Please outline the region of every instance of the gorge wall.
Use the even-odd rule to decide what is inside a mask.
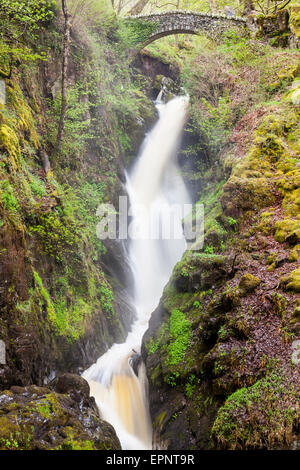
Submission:
[[[270,46],[238,44],[237,49],[221,47],[213,53],[202,52],[194,55],[188,65],[193,71],[192,76],[183,72],[185,84],[191,96],[191,117],[189,128],[199,139],[188,137],[181,158],[195,165],[198,204],[204,204],[204,238],[203,249],[188,250],[175,268],[158,307],[151,317],[149,328],[143,339],[143,353],[149,380],[150,406],[156,445],[164,449],[218,449],[299,448],[299,364],[297,353],[300,332],[299,313],[299,222],[299,53],[286,50],[273,50],[269,56]],[[260,49],[260,61],[253,61],[256,48]],[[250,54],[248,61],[244,54]]]
[[[84,380],[74,374],[65,374],[59,379],[51,379],[66,372],[81,373],[114,343],[124,340],[134,314],[131,303],[131,275],[126,258],[126,246],[115,242],[101,243],[96,234],[98,203],[113,203],[117,208],[118,196],[124,194],[124,167],[134,160],[145,133],[156,119],[156,111],[149,97],[153,98],[164,75],[175,79],[175,90],[182,84],[191,96],[190,116],[179,157],[182,172],[196,202],[203,203],[205,211],[205,237],[203,250],[188,251],[176,267],[144,337],[143,351],[150,387],[150,404],[156,444],[163,448],[180,449],[235,448],[299,448],[299,368],[295,346],[299,332],[299,50],[274,48],[264,42],[242,39],[234,35],[220,46],[201,37],[192,48],[185,39],[180,44],[180,57],[174,58],[168,51],[162,59],[158,47],[142,53],[130,67],[129,52],[132,45],[121,24],[112,16],[77,17],[72,26],[65,139],[60,153],[55,148],[60,113],[63,19],[59,9],[53,9],[53,17],[41,23],[34,39],[26,37],[23,43],[39,56],[33,60],[25,54],[14,59],[10,77],[5,78],[6,103],[0,105],[0,338],[6,346],[6,364],[0,364],[0,449],[118,449],[120,444],[111,426],[102,421]],[[6,70],[10,64],[9,39],[1,36],[1,45],[8,55],[1,56],[0,71]],[[295,38],[298,33],[297,11],[291,18]]]

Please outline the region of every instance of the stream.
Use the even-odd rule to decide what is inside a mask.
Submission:
[[[144,364],[139,359],[142,338],[147,328],[151,314],[157,306],[164,288],[170,277],[174,266],[181,258],[186,248],[186,243],[182,229],[182,219],[176,207],[191,202],[177,163],[177,152],[188,111],[188,97],[182,96],[173,99],[166,104],[160,102],[156,104],[159,114],[159,119],[154,127],[145,138],[134,166],[127,175],[127,192],[129,196],[131,212],[129,258],[134,278],[134,301],[136,312],[136,319],[124,343],[115,344],[88,369],[82,375],[89,383],[92,397],[94,396],[102,418],[112,424],[115,429],[124,450],[139,450],[152,449],[152,430],[147,395],[147,378]],[[136,358],[138,362],[136,367],[132,367]]]

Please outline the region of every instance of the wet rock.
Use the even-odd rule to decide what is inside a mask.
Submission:
[[[150,52],[145,49],[136,56],[133,64],[134,68],[140,70],[143,76],[148,78],[148,82],[146,86],[147,89],[145,90],[147,94],[150,98],[156,100],[159,90],[154,89],[153,86],[155,79],[158,75],[169,77],[174,81],[178,80],[179,74],[180,72],[178,66],[174,64],[171,64],[161,58],[157,58],[152,56]]]
[[[94,399],[89,397],[89,387],[86,381],[80,377],[72,374],[65,374],[50,383],[51,388],[34,386],[22,387],[13,387],[9,390],[0,392],[0,449],[19,450],[111,450],[120,449],[120,443],[111,425],[100,419],[99,412]],[[59,389],[59,393],[54,391]]]
[[[140,354],[136,353],[135,353],[131,356],[130,360],[130,364],[133,370],[136,375],[137,377],[138,375],[138,373],[139,367],[142,361],[142,358]]]
[[[65,394],[70,394],[77,401],[78,398],[84,399],[89,397],[90,392],[90,388],[88,383],[85,379],[75,374],[67,373],[53,379],[48,385],[50,389],[58,393]]]
[[[160,99],[165,102],[167,102],[174,97],[179,94],[180,94],[180,87],[169,77],[168,77],[161,75],[157,75],[155,79],[154,85],[153,87],[158,96],[160,93]]]

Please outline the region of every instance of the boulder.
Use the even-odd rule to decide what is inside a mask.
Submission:
[[[112,426],[101,419],[94,398],[89,397],[89,385],[84,379],[73,374],[66,374],[53,380],[48,387],[40,387],[33,385],[25,387],[15,386],[8,390],[0,392],[0,450],[113,450],[120,449],[120,443]]]

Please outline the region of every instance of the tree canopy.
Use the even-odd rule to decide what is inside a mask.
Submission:
[[[32,51],[31,44],[33,45],[36,37],[35,33],[42,24],[50,20],[53,16],[54,12],[55,0],[0,0],[0,21],[1,25],[0,36],[0,51],[2,62],[8,70],[1,71],[1,75],[5,77],[10,75],[12,66],[19,62],[43,58],[43,55]]]

